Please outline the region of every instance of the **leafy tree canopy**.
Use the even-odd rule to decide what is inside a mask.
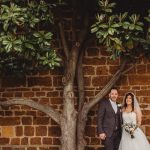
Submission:
[[[141,53],[141,51],[145,53],[145,54],[149,54],[150,36],[150,9],[147,13],[147,18],[146,16],[143,20],[143,15],[142,17],[138,14],[130,14],[127,12],[120,13],[116,13],[116,14],[113,12],[116,5],[116,3],[111,3],[110,4],[108,0],[100,0],[99,3],[100,10],[96,17],[96,21],[92,26],[91,32],[96,34],[96,36],[100,43],[104,44],[107,48],[107,50],[111,52],[112,54],[110,58],[115,59],[121,55],[132,57],[132,58]]]
[[[60,59],[57,55],[55,50],[52,48],[53,32],[52,34],[53,26],[53,15],[52,11],[60,1],[53,3],[46,2],[43,0],[38,1],[32,0],[33,1],[23,0],[25,1],[19,0],[1,0],[0,3],[0,60],[0,72],[23,72],[42,69],[47,68],[53,69],[55,66],[59,66]]]

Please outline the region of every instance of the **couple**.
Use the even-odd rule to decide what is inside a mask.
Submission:
[[[142,115],[141,110],[139,106],[139,104],[134,94],[132,93],[127,93],[125,96],[124,103],[122,107],[118,107],[118,105],[116,101],[118,97],[118,91],[116,88],[112,88],[110,91],[109,95],[109,99],[103,100],[100,103],[98,111],[98,135],[99,137],[102,141],[106,150],[150,150],[150,146],[146,137],[140,128],[139,128],[141,124],[141,119]]]

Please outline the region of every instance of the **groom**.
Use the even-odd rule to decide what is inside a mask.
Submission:
[[[109,95],[109,99],[101,100],[99,105],[98,114],[98,135],[99,137],[103,142],[105,149],[106,150],[118,150],[119,145],[121,137],[121,129],[122,117],[120,109],[117,104],[118,92],[119,91],[115,88],[112,88],[110,91]]]

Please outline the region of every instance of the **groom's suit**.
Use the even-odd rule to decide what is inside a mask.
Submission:
[[[101,100],[100,105],[99,103],[98,114],[98,135],[102,133],[104,133],[106,134],[106,138],[103,142],[105,147],[105,150],[117,150],[120,142],[121,135],[121,131],[122,117],[121,112],[119,107],[117,107],[117,111],[116,114],[109,99],[104,99],[106,100]]]

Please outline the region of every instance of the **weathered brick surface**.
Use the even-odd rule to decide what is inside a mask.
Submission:
[[[60,140],[61,132],[60,128],[57,123],[43,113],[29,107],[25,106],[14,106],[10,107],[5,107],[0,110],[0,150],[60,150],[60,146],[61,142]],[[0,89],[0,100],[3,101],[7,100],[11,98],[30,98],[36,102],[53,107],[61,112],[63,108],[63,92],[62,77],[64,72],[63,68],[58,68],[51,71],[43,71],[37,74],[29,76],[25,78],[20,79],[10,78],[10,77],[2,79],[2,86]],[[105,51],[103,47],[97,47],[95,40],[89,44],[83,60],[83,67],[85,90],[85,102],[91,101],[94,96],[103,88],[113,75],[119,68],[120,60],[112,61],[109,58],[109,53]],[[120,78],[116,85],[119,90],[119,102],[122,102],[125,92],[131,91],[136,94],[141,106],[143,114],[142,127],[148,139],[150,140],[150,72],[150,62],[146,59],[142,59],[136,63],[135,67],[127,73]],[[104,150],[100,145],[100,141],[97,137],[96,131],[97,117],[97,105],[89,112],[88,116],[87,125],[85,131],[85,140],[87,141],[87,145],[86,150]],[[67,20],[66,28],[67,30],[71,20]],[[71,30],[68,33],[68,39],[71,40]],[[76,88],[75,86],[75,95],[78,96]],[[132,65],[127,65],[127,69]],[[57,40],[58,47],[60,44]]]

